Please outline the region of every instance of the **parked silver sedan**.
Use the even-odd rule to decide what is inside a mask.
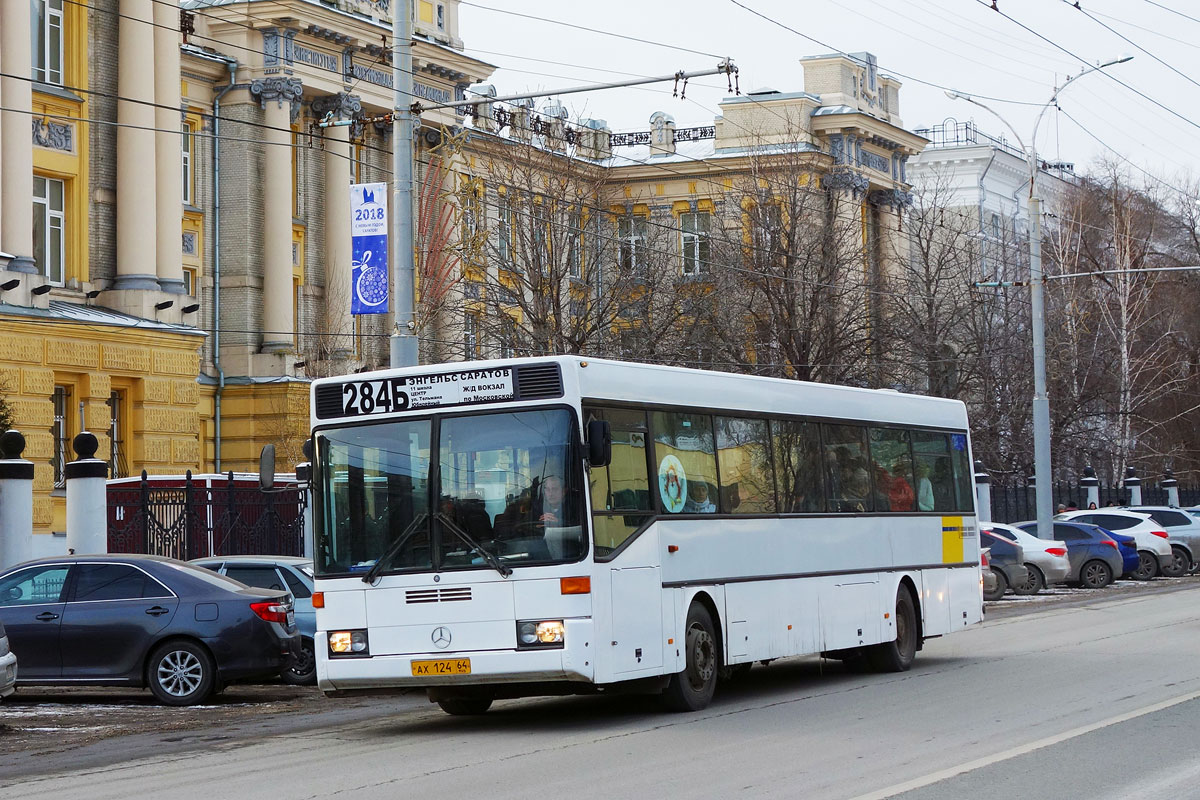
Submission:
[[[8,639],[2,621],[0,621],[0,698],[6,697],[14,693],[17,673],[17,658],[10,648]]]
[[[1020,587],[1014,585],[1014,590],[1020,593],[1035,594],[1046,586],[1067,582],[1070,571],[1070,562],[1065,542],[1052,540],[1043,540],[1019,528],[1001,523],[987,522],[980,524],[982,528],[1021,546],[1029,576],[1027,585]]]

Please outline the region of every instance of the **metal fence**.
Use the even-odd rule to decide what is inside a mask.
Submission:
[[[999,486],[992,484],[991,489],[991,519],[996,522],[1010,523],[1036,519],[1035,489],[1031,486]],[[1061,482],[1053,485],[1053,506],[1056,510],[1060,504],[1067,507],[1086,508],[1088,503],[1087,489],[1071,483]],[[1106,485],[1100,484],[1098,506],[1125,505],[1130,502],[1130,490],[1117,485]],[[1146,505],[1167,505],[1167,489],[1144,485],[1141,489],[1141,504]],[[1180,485],[1178,489],[1180,506],[1186,508],[1200,504],[1200,486],[1187,487]]]
[[[264,491],[255,485],[238,484],[232,472],[217,480],[194,481],[191,472],[175,487],[150,482],[144,470],[138,484],[109,485],[107,500],[109,552],[154,554],[186,560],[200,557],[249,554],[302,555],[304,551],[304,511],[307,504],[307,488],[301,484]]]

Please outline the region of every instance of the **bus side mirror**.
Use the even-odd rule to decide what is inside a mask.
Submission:
[[[589,465],[593,467],[600,467],[607,466],[611,460],[612,443],[611,426],[607,420],[590,420],[587,425],[587,447]]]
[[[260,489],[265,490],[273,489],[275,474],[275,448],[273,444],[267,444],[263,446],[260,454],[259,477]]]

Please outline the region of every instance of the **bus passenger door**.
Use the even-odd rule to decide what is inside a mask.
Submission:
[[[615,676],[661,667],[663,646],[662,617],[662,583],[659,567],[616,569],[611,571],[612,633],[611,645],[613,672]]]

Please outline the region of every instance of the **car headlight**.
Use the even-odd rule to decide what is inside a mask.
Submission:
[[[543,621],[518,621],[517,626],[517,635],[518,647],[522,649],[549,648],[560,648],[564,646],[565,636],[565,628],[563,620],[547,620]]]
[[[335,657],[358,656],[370,656],[367,632],[366,630],[349,630],[347,631],[336,631],[330,632],[328,638],[330,655]]]

